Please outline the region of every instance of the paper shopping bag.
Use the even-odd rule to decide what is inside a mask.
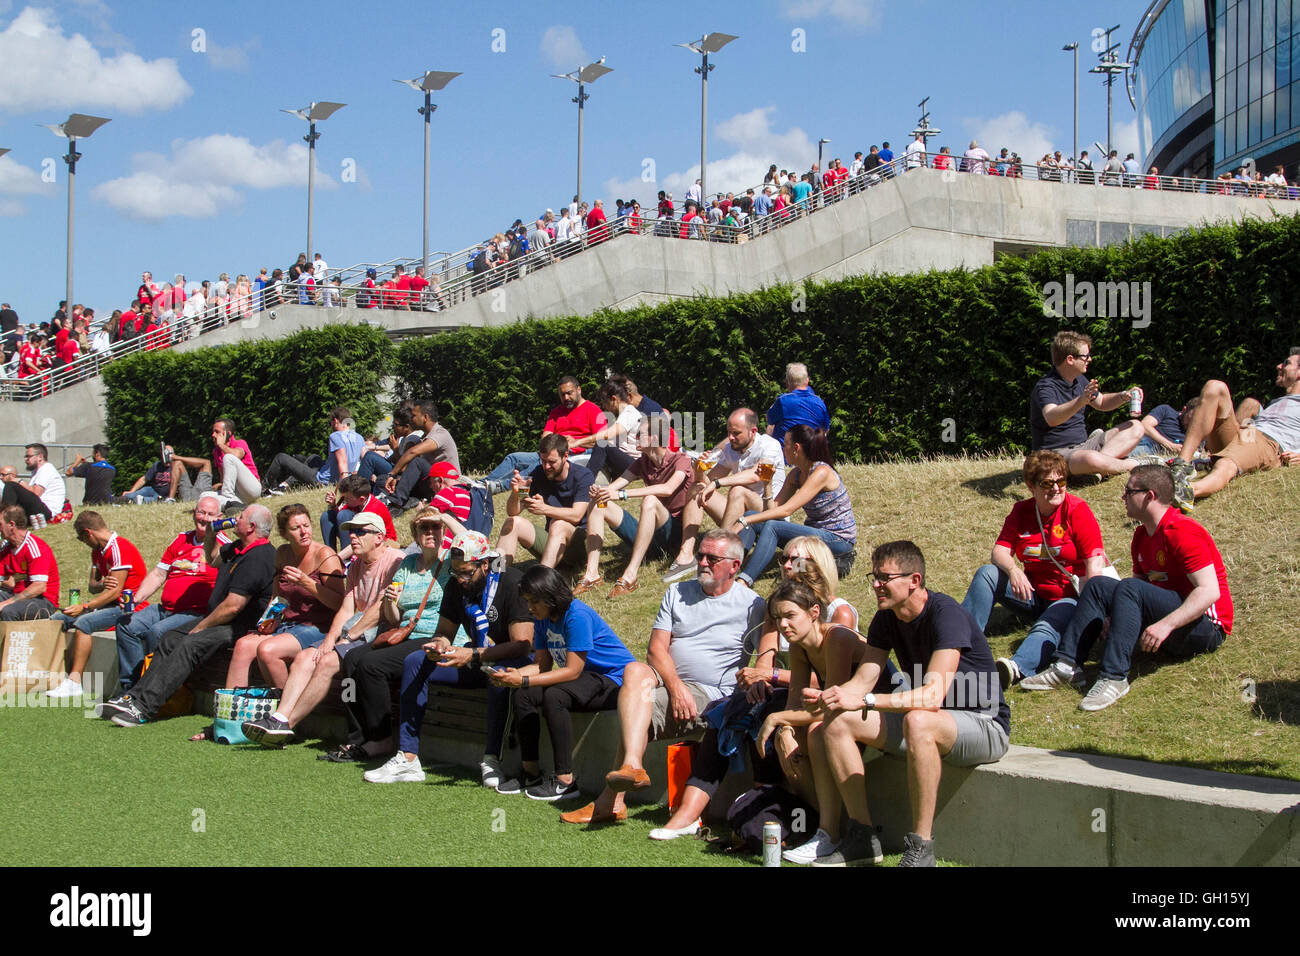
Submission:
[[[59,685],[66,676],[66,637],[61,623],[49,620],[34,620],[0,624],[0,636],[3,640],[3,650],[0,656],[0,693],[21,694],[46,691]]]

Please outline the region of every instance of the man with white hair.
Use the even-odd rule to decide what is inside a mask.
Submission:
[[[148,670],[130,691],[96,706],[96,715],[127,728],[149,722],[197,667],[223,648],[233,647],[234,641],[253,630],[271,598],[276,569],[275,550],[268,539],[273,517],[265,506],[251,504],[240,513],[234,529],[237,540],[219,549],[215,528],[210,523],[205,531],[204,554],[209,563],[219,563],[219,570],[206,615],[194,625],[169,631],[161,640]]]
[[[810,383],[808,369],[803,363],[791,363],[786,366],[784,380],[787,391],[778,397],[766,413],[768,424],[766,431],[778,442],[782,442],[786,431],[795,425],[804,424],[830,432],[830,421],[827,408],[823,400],[815,394]]]
[[[987,163],[990,158],[987,152],[979,146],[977,140],[971,139],[969,149],[964,153],[962,166],[963,171],[976,174],[987,174]]]

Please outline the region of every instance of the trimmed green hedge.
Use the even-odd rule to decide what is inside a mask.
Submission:
[[[1026,259],[1008,257],[980,270],[868,276],[803,287],[781,286],[721,299],[701,298],[624,311],[603,310],[588,317],[525,321],[505,328],[472,329],[401,343],[395,359],[398,397],[434,397],[467,469],[487,469],[507,451],[533,448],[560,376],[573,373],[591,397],[607,369],[626,372],[649,395],[675,412],[703,413],[710,442],[721,439],[728,410],[747,404],[762,414],[781,389],[780,378],[787,361],[804,361],[833,415],[833,448],[840,459],[857,460],[1028,447],[1028,390],[1049,369],[1049,341],[1061,327],[1086,331],[1094,340],[1092,372],[1107,391],[1142,384],[1149,408],[1163,402],[1178,407],[1210,377],[1226,379],[1235,394],[1273,398],[1274,364],[1298,343],[1296,296],[1286,290],[1300,288],[1300,218],[1290,217],[1189,231],[1171,239],[1147,238],[1115,248],[1050,250]],[[1065,281],[1068,273],[1080,282],[1151,283],[1150,325],[1136,329],[1132,318],[1045,316],[1044,284]],[[1106,417],[1089,413],[1090,426],[1106,424]]]
[[[377,397],[392,361],[393,347],[384,330],[366,325],[336,325],[300,332],[280,340],[244,342],[180,352],[171,349],[140,353],[104,367],[108,438],[122,488],[129,487],[156,458],[159,441],[166,440],[181,454],[206,457],[211,452],[211,424],[218,418],[230,418],[236,424],[236,434],[249,442],[260,471],[266,468],[276,453],[323,454],[328,442],[330,410],[338,405],[349,406],[359,431],[365,431],[384,415]]]

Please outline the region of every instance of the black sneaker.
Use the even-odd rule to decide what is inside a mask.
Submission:
[[[130,695],[124,694],[96,705],[95,710],[97,716],[109,720],[118,726],[129,727],[139,726],[149,721]]]
[[[521,775],[502,782],[496,789],[498,793],[509,795],[515,795],[523,793],[527,790],[540,787],[544,782],[544,778],[540,775],[533,777],[525,777]]]
[[[555,802],[570,797],[578,795],[579,791],[575,781],[566,784],[558,780],[557,776],[553,774],[546,774],[539,784],[525,787],[524,794],[531,799],[546,802]]]
[[[252,741],[269,748],[282,748],[292,739],[294,733],[288,722],[273,715],[268,715],[255,721],[246,721],[241,724],[241,729],[245,737]]]
[[[914,833],[907,833],[904,838],[905,848],[898,867],[936,867],[936,862],[933,845],[933,840],[924,840]]]
[[[840,867],[877,864],[883,861],[883,852],[879,838],[881,827],[870,827],[850,818],[839,843],[825,853],[816,857],[812,863],[812,867]]]

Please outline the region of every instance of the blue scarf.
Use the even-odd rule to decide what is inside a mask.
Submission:
[[[475,637],[475,647],[482,649],[488,645],[488,634],[489,622],[485,609],[492,606],[501,575],[501,569],[495,568],[488,571],[484,588],[480,601],[476,603],[465,597],[463,601],[466,612],[470,615],[474,629]]]

